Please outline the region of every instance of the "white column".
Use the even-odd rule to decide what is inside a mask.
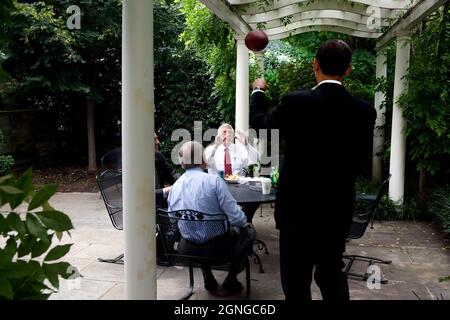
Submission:
[[[236,95],[235,118],[235,129],[244,132],[248,131],[249,125],[249,52],[247,48],[243,39],[237,39],[237,53],[236,76]]]
[[[154,175],[154,145],[153,141],[154,123],[154,109],[153,48],[153,1],[145,0],[123,0],[122,77],[122,101],[123,193],[123,206],[125,245],[125,294],[127,299],[156,299],[156,258]]]
[[[402,203],[404,194],[405,164],[406,140],[404,131],[406,127],[406,119],[403,117],[402,110],[399,105],[398,99],[407,89],[407,82],[405,78],[408,72],[410,57],[410,36],[402,35],[397,38],[395,75],[394,92],[394,100],[392,120],[391,148],[390,163],[390,172],[392,175],[389,186],[389,195],[391,200]]]
[[[264,64],[264,58],[265,50],[261,50],[263,51],[255,52],[255,58],[257,63],[258,69],[258,76],[264,78],[265,67]]]
[[[258,76],[262,78],[264,78],[265,67],[264,64],[264,58],[265,50],[261,50],[263,51],[255,52],[255,57],[258,68]],[[255,139],[254,143],[257,147],[257,148],[259,155],[263,155],[266,151],[267,147],[267,139],[263,139],[261,136],[257,139]]]
[[[385,93],[379,91],[375,93],[375,108],[377,112],[377,116],[374,130],[373,147],[372,170],[372,177],[373,181],[377,182],[381,182],[383,177],[383,173],[382,158],[381,153],[383,152],[384,136],[385,114],[385,109],[384,105],[385,99]],[[385,51],[378,51],[376,59],[376,75],[377,79],[383,78],[387,78],[387,55]]]

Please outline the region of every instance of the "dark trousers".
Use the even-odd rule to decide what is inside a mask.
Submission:
[[[291,231],[282,229],[280,232],[279,245],[280,243],[280,265],[281,281],[286,300],[303,301],[311,300],[311,287],[314,265],[315,267],[314,278],[321,291],[323,300],[332,301],[349,301],[349,291],[347,277],[342,271],[345,265],[342,259],[343,250],[334,249],[331,242],[328,248],[319,244],[316,248],[312,240],[310,243],[299,241],[299,235],[301,231]],[[309,246],[306,250],[301,246]]]
[[[199,257],[204,257],[202,264],[202,269],[203,273],[211,271],[211,265],[218,264],[214,261],[229,260],[226,262],[231,262],[228,277],[236,277],[243,269],[248,255],[251,249],[256,233],[251,226],[241,229],[239,234],[227,234],[214,238],[203,244],[196,244],[182,238],[179,244],[178,249],[179,253],[188,256],[197,256],[197,262]]]

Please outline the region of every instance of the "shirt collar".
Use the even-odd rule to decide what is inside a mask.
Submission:
[[[203,169],[201,167],[197,166],[196,167],[192,167],[185,170],[187,172],[203,172]]]
[[[324,80],[322,81],[317,85],[313,88],[311,89],[314,90],[321,85],[325,83],[331,83],[341,85],[343,84],[339,81],[335,80]]]
[[[230,152],[234,144],[232,142],[228,147],[224,147],[226,146],[223,144],[222,144],[218,147],[222,150],[225,150],[225,148],[228,148],[228,149]]]

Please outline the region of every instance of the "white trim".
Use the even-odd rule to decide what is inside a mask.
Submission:
[[[326,9],[322,10],[318,10],[304,11],[299,13],[293,14],[289,20],[290,24],[294,23],[298,21],[316,19],[322,18],[335,19],[338,21],[345,21],[354,22],[365,26],[373,24],[373,22],[370,17],[362,14],[342,11],[331,9]],[[264,26],[265,30],[281,26],[285,26],[282,19],[276,19],[265,22]],[[383,27],[389,26],[389,18],[384,18],[379,21],[380,26]],[[249,23],[250,27],[256,30],[257,24],[255,23]]]
[[[244,17],[247,15],[255,15],[257,14],[282,12],[286,14],[293,14],[301,12],[305,12],[315,10],[334,10],[344,12],[348,12],[368,16],[367,11],[368,8],[375,8],[380,14],[380,18],[387,18],[392,17],[394,12],[397,13],[405,10],[405,6],[397,9],[389,9],[372,6],[368,6],[359,4],[353,4],[349,2],[338,2],[335,0],[321,0],[308,3],[299,3],[298,1],[286,2],[281,5],[267,6],[259,6],[255,4],[252,4],[244,6],[233,6],[236,12]]]
[[[201,0],[202,3],[214,13],[217,17],[223,21],[227,22],[232,29],[233,29],[237,36],[245,36],[251,29],[247,23],[243,19],[241,16],[232,10],[230,5],[227,1],[223,0]]]
[[[320,26],[310,26],[301,28],[297,28],[297,29],[291,32],[287,32],[276,35],[269,36],[269,40],[283,39],[284,38],[298,34],[303,33],[315,31],[326,31],[337,32],[357,37],[366,38],[377,38],[383,33],[370,33],[358,31],[354,30],[350,28],[341,27],[333,25],[326,25]]]
[[[337,84],[342,86],[342,83],[340,81],[336,80],[324,80],[319,83],[319,84],[312,88],[312,90],[314,90],[321,85],[327,83]]]
[[[253,95],[254,93],[259,92],[265,93],[265,91],[260,89],[255,89],[257,90],[253,90],[251,94]]]
[[[285,27],[283,26],[275,28],[269,29],[264,30],[267,35],[270,36],[289,32],[308,27],[325,26],[329,26],[340,27],[370,34],[375,34],[373,35],[378,36],[382,33],[380,29],[370,29],[365,25],[360,24],[344,20],[333,19],[323,18],[325,19],[320,18],[313,20],[304,20],[291,23]]]
[[[400,35],[406,31],[410,30],[416,25],[425,19],[429,15],[435,11],[448,0],[422,0],[413,7],[402,17],[384,34],[380,37],[376,47],[378,49],[384,46],[394,38]]]
[[[369,6],[373,6],[381,8],[392,9],[398,9],[403,8],[411,4],[411,0],[347,0],[346,2],[353,6],[358,5]],[[297,3],[302,5],[302,3],[306,3],[311,0],[274,0],[272,4],[268,4],[270,5],[264,7],[268,9],[274,7],[284,6],[289,3],[294,4],[292,3]],[[257,5],[260,0],[229,0],[228,2],[232,5],[242,5],[246,4]],[[344,1],[340,3],[345,3]]]

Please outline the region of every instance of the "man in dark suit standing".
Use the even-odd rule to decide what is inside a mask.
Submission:
[[[158,136],[154,132],[155,158],[155,194],[157,207],[167,208],[167,198],[173,184],[177,180],[179,176],[169,165],[165,158],[159,150],[160,140],[159,142]]]
[[[352,50],[344,41],[332,40],[323,44],[318,50],[313,66],[318,85],[313,90],[297,91],[286,94],[278,107],[269,112],[265,92],[267,85],[263,79],[256,79],[253,84],[253,92],[250,99],[250,124],[253,129],[270,128],[279,128],[281,137],[285,140],[284,161],[281,166],[275,211],[276,228],[280,230],[280,263],[282,287],[287,300],[311,300],[310,286],[315,265],[314,278],[321,291],[323,300],[340,301],[349,300],[349,291],[346,275],[341,271],[345,265],[342,259],[346,240],[352,220],[355,192],[355,179],[362,164],[370,155],[376,111],[369,104],[350,95],[341,83],[343,77],[350,74]]]

